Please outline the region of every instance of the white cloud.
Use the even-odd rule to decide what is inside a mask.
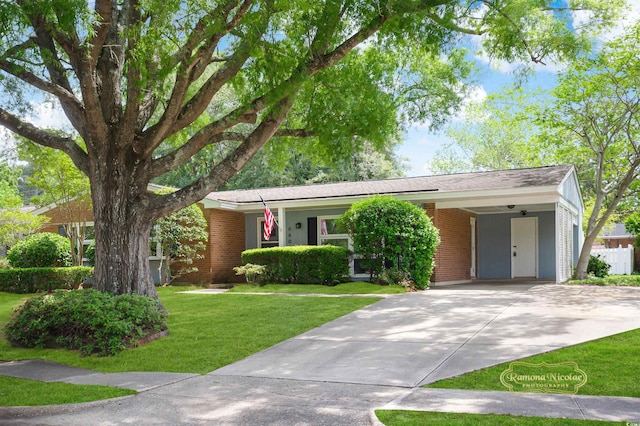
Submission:
[[[624,11],[620,20],[614,27],[606,31],[607,32],[600,37],[604,41],[610,41],[623,34],[627,28],[640,20],[640,2],[636,0],[631,0],[627,2],[627,10]]]
[[[486,99],[488,95],[484,87],[480,85],[481,86],[473,86],[470,90],[468,94],[463,103],[461,110],[450,118],[454,121],[465,121],[465,113],[469,106],[474,104],[478,104]]]
[[[71,130],[71,126],[62,109],[57,102],[45,100],[41,102],[32,101],[31,104],[32,114],[25,120],[40,128],[45,128],[69,131]]]

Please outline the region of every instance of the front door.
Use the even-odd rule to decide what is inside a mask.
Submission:
[[[533,217],[529,218],[511,218],[511,254],[512,278],[523,277],[537,277],[537,218]]]

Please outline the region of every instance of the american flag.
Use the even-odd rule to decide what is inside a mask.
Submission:
[[[275,221],[275,219],[270,209],[265,202],[264,215],[264,224],[263,235],[265,241],[269,241],[271,236]]]

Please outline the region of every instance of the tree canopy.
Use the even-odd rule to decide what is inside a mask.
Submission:
[[[119,294],[133,292],[155,295],[148,263],[148,240],[153,221],[197,201],[232,178],[271,138],[301,138],[312,150],[326,156],[350,156],[366,142],[381,144],[395,136],[405,123],[416,119],[438,127],[458,106],[465,92],[461,82],[470,70],[463,53],[454,49],[464,35],[479,36],[488,55],[510,61],[539,62],[575,55],[588,44],[590,32],[607,24],[618,14],[623,1],[577,0],[571,2],[504,0],[223,0],[216,2],[193,0],[125,0],[119,1],[34,0],[1,2],[0,38],[0,125],[41,145],[65,152],[90,181],[95,221],[96,255],[95,288]],[[152,180],[187,163],[206,147],[224,143],[232,147],[220,161],[211,164],[192,182],[172,194],[151,194],[146,188]],[[29,102],[50,99],[60,106],[78,137],[67,137],[33,125],[27,119]],[[588,11],[587,19],[573,20],[572,10]]]

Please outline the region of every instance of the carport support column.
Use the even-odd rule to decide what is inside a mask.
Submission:
[[[424,203],[424,209],[426,213],[430,218],[434,226],[439,229],[438,214],[435,203]],[[431,278],[431,282],[437,282],[437,273],[439,262],[438,250],[437,249],[434,255],[435,267],[432,274]]]
[[[279,227],[278,231],[279,239],[278,243],[281,248],[287,246],[287,240],[290,238],[286,223],[285,208],[283,207],[278,207],[278,217]]]

